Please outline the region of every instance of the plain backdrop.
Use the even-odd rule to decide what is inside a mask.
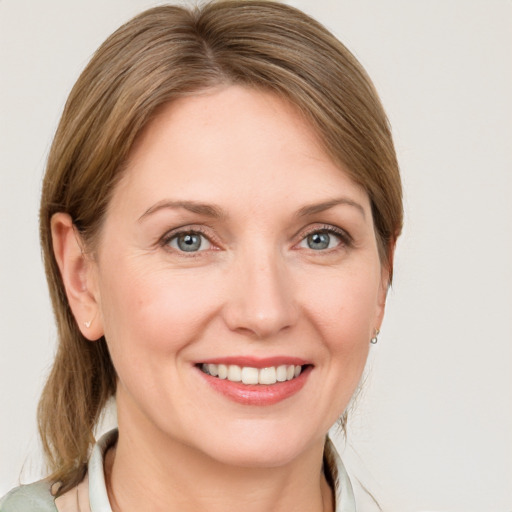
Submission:
[[[405,187],[406,226],[397,250],[395,279],[379,343],[372,350],[368,379],[353,415],[346,457],[354,473],[366,479],[393,511],[512,512],[512,204],[512,1],[503,0],[306,0],[291,2],[319,19],[355,53],[372,77],[388,113],[393,129]],[[92,53],[113,30],[141,10],[159,3],[146,0],[0,0],[0,495],[18,483],[23,466],[22,482],[39,477],[40,456],[35,423],[36,403],[54,351],[55,333],[38,246],[37,215],[41,180],[49,146],[67,94]]]

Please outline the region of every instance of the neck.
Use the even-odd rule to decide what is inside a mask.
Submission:
[[[107,489],[113,512],[126,512],[130,510],[148,510],[157,511],[179,510],[183,512],[202,510],[213,512],[240,510],[248,512],[282,512],[292,510],[296,512],[330,512],[334,510],[332,492],[323,474],[323,441],[310,448],[297,459],[284,466],[268,468],[234,467],[215,460],[193,448],[168,438],[162,432],[153,432],[153,436],[138,436],[129,425],[122,425],[120,420],[120,433],[117,446],[109,451],[106,458],[105,467]]]

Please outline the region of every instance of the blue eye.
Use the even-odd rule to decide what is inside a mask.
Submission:
[[[316,251],[320,251],[333,248],[341,244],[341,237],[335,233],[324,230],[320,231],[316,231],[309,234],[301,241],[300,246],[306,248],[311,249]]]
[[[196,252],[209,249],[211,246],[211,244],[207,238],[203,235],[199,233],[195,232],[183,232],[185,233],[180,233],[170,238],[167,244],[172,248],[182,252]]]

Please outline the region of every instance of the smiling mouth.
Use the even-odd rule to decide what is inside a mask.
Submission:
[[[247,366],[242,366],[231,364],[216,364],[204,363],[198,365],[199,369],[204,373],[218,379],[249,385],[272,385],[293,380],[301,375],[307,365],[287,365],[271,366],[263,368],[258,368]]]

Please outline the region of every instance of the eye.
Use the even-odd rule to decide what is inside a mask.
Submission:
[[[211,248],[211,243],[202,233],[192,232],[184,232],[174,235],[167,240],[166,244],[170,247],[178,251],[185,252],[197,252],[209,249]]]
[[[331,229],[323,229],[314,231],[306,235],[299,245],[299,247],[317,251],[321,251],[334,248],[343,243],[342,235]]]

